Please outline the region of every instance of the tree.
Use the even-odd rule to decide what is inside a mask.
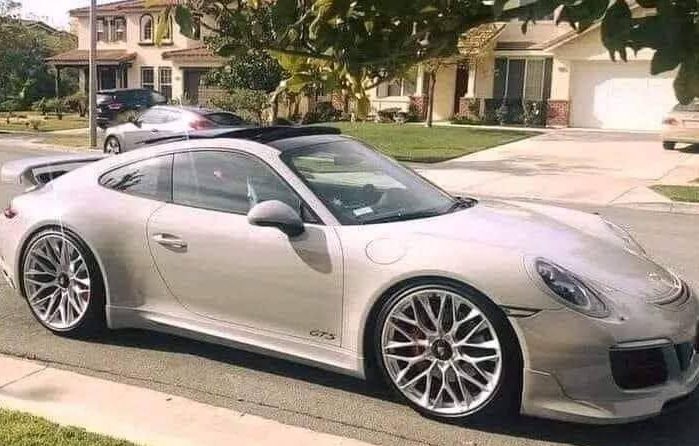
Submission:
[[[214,23],[201,22],[201,26],[229,40],[218,49],[219,54],[228,55],[253,49],[312,59],[336,73],[358,98],[363,98],[367,87],[395,76],[417,62],[456,55],[461,35],[472,29],[495,20],[524,19],[524,25],[556,12],[557,22],[567,22],[581,32],[601,20],[602,39],[612,58],[626,59],[628,52],[646,48],[657,50],[650,70],[654,74],[679,68],[675,88],[679,101],[685,103],[699,96],[699,3],[695,0],[637,0],[639,7],[654,11],[653,15],[632,16],[629,4],[624,0],[533,0],[505,10],[506,0],[385,0],[381,1],[359,0],[236,0],[229,2],[214,0],[192,0],[176,6],[165,6],[163,14],[173,13],[184,34],[193,34],[198,17],[214,16]]]
[[[208,77],[208,81],[222,88],[230,91],[236,89],[245,89],[263,91],[267,93],[273,92],[284,78],[288,77],[284,70],[277,60],[265,52],[257,51],[253,51],[242,55],[236,55],[230,58],[224,66],[209,73]]]

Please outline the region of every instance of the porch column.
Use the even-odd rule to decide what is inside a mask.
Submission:
[[[475,92],[476,84],[476,75],[478,67],[477,61],[469,64],[468,69],[468,77],[467,90],[465,98],[475,98],[476,96]]]
[[[55,79],[55,97],[58,98],[60,97],[60,78],[61,66],[56,65],[55,68],[56,72]]]
[[[416,84],[416,90],[414,96],[423,96],[427,93],[423,91],[424,89],[424,65],[420,64],[417,69]]]

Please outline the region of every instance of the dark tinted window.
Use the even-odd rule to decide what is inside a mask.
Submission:
[[[165,201],[170,201],[171,195],[171,191],[172,155],[167,155],[136,162],[116,169],[102,176],[100,180],[100,184],[105,187],[133,195]]]
[[[292,190],[263,162],[246,155],[215,151],[201,151],[176,154],[173,169],[173,201],[177,204],[241,214],[247,214],[251,207],[260,202],[271,200],[280,200],[295,209],[300,209],[300,200]]]
[[[205,117],[216,124],[220,126],[237,126],[242,125],[245,123],[242,118],[238,116],[231,113],[222,112],[218,112],[205,115]]]
[[[150,98],[153,104],[166,104],[167,102],[167,98],[163,95],[158,92],[152,91],[150,93],[151,97]]]

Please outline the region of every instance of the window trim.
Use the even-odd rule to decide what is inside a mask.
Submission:
[[[154,39],[155,25],[154,17],[150,14],[143,14],[139,20],[139,43],[153,43]],[[150,20],[150,38],[144,38],[144,31],[146,23],[145,22],[146,18]]]
[[[243,150],[219,148],[214,147],[208,148],[202,147],[176,151],[170,153],[173,157],[171,177],[171,183],[172,189],[170,197],[172,201],[168,203],[173,205],[227,214],[243,216],[247,216],[249,213],[242,213],[217,209],[213,209],[201,206],[197,206],[189,204],[181,204],[174,201],[174,188],[175,184],[174,177],[174,155],[183,154],[201,152],[218,152],[235,155],[240,155],[259,162],[270,170],[299,200],[301,205],[310,213],[310,217],[315,221],[309,222],[304,220],[304,224],[320,226],[328,226],[318,214],[292,185],[269,163],[265,160],[249,152]],[[301,215],[302,219],[305,216]]]
[[[111,167],[109,170],[105,171],[98,176],[97,181],[99,186],[107,190],[137,198],[160,202],[161,203],[172,203],[173,195],[173,183],[174,153],[167,153],[159,154],[131,161]],[[157,198],[135,194],[130,193],[112,188],[102,183],[104,177],[119,169],[138,163],[164,157],[170,157],[170,170],[169,175],[170,183],[169,198],[166,200],[162,200]]]
[[[505,99],[503,100],[511,99],[509,96],[509,87],[510,65],[511,60],[524,60],[523,82],[521,101],[538,101],[540,102],[545,100],[544,98],[546,90],[546,65],[548,57],[512,56],[499,56],[495,58],[505,60],[505,73],[503,97],[497,99]],[[541,99],[526,99],[526,83],[529,66],[529,60],[541,61],[543,64],[543,70],[541,78]],[[493,94],[495,89],[495,85],[493,82]]]
[[[157,71],[158,75],[158,86],[157,91],[161,94],[166,98],[168,102],[172,101],[173,87],[173,71],[172,67],[166,66],[160,66]],[[169,72],[169,76],[170,78],[169,83],[163,83],[162,76],[164,72]],[[163,92],[163,85],[169,87],[169,96]]]

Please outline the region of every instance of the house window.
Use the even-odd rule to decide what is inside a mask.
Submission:
[[[96,25],[97,41],[103,42],[106,41],[105,28],[105,19],[101,18],[97,20]]]
[[[149,43],[153,42],[153,17],[149,14],[145,14],[140,19],[140,41],[145,43]]]
[[[165,67],[160,67],[159,70],[159,89],[162,94],[168,99],[168,101],[172,99],[172,72],[171,68]]]
[[[410,96],[414,95],[416,91],[417,73],[409,73],[406,77],[395,79],[389,82],[384,82],[377,87],[377,97],[402,96]]]
[[[541,101],[547,99],[550,91],[550,86],[546,84],[551,82],[550,77],[547,73],[551,65],[546,59],[540,58],[497,58],[495,62],[494,83],[494,97],[497,99],[505,98],[518,100]]]
[[[113,19],[113,41],[126,41],[126,20],[122,17],[118,17]]]
[[[155,89],[154,74],[154,69],[151,67],[141,67],[141,87],[153,90]]]

